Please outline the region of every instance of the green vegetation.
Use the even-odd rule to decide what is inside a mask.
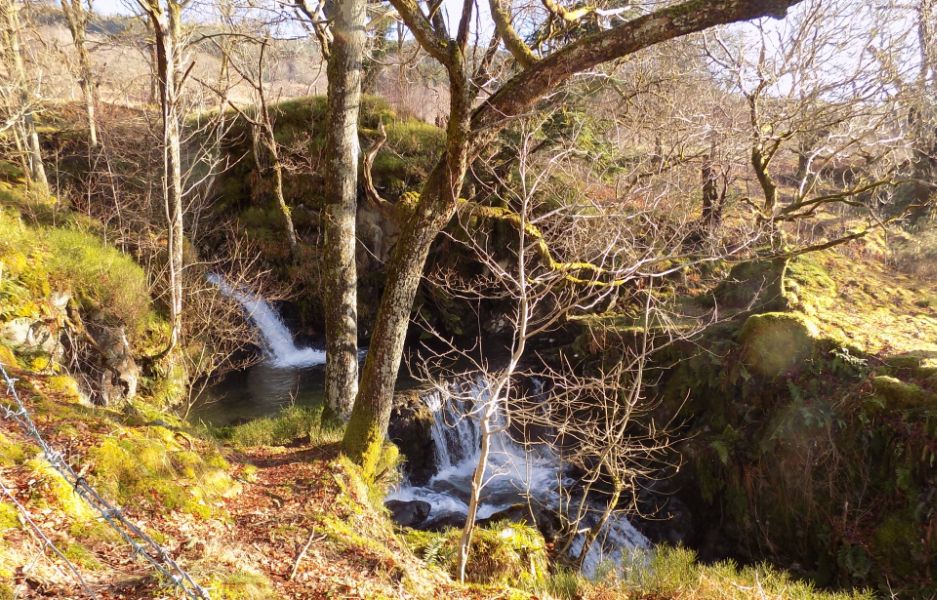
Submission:
[[[802,600],[872,600],[873,594],[866,592],[853,592],[835,593],[818,590],[814,584],[793,579],[788,575],[767,565],[740,567],[731,561],[708,565],[699,564],[693,551],[679,548],[671,549],[662,548],[652,554],[646,567],[637,568],[629,572],[622,583],[623,587],[636,597],[653,598],[679,598],[685,600],[746,600],[752,598],[778,598]]]
[[[534,591],[544,585],[549,567],[545,543],[542,534],[534,527],[523,523],[501,522],[477,528],[474,533],[470,558],[467,566],[466,577],[469,582],[512,587]],[[462,530],[451,529],[440,533],[412,530],[406,531],[405,538],[411,549],[427,563],[440,566],[454,578],[458,578],[458,546]]]
[[[824,252],[790,261],[783,270],[784,311],[742,314],[726,325],[711,329],[701,341],[702,353],[675,347],[669,356],[675,364],[658,387],[664,399],[664,415],[680,406],[694,433],[679,449],[689,461],[683,475],[695,491],[685,496],[694,512],[723,514],[726,518],[716,534],[753,560],[800,565],[800,573],[825,586],[867,586],[916,596],[934,594],[932,571],[937,549],[917,534],[930,528],[937,513],[928,507],[927,492],[935,483],[933,467],[937,437],[937,405],[929,360],[936,340],[920,333],[937,330],[934,314],[916,307],[913,301],[927,286],[887,270],[874,260],[860,264],[839,253]],[[724,298],[734,294],[727,284],[721,285]]]
[[[341,424],[324,415],[323,405],[309,407],[303,406],[290,407],[273,416],[255,419],[243,424],[216,429],[213,433],[220,439],[238,447],[261,446],[286,446],[298,440],[315,445],[340,441],[342,433]]]
[[[195,450],[193,442],[186,434],[159,426],[130,428],[117,435],[108,436],[96,447],[89,451],[88,458],[93,466],[95,481],[103,491],[120,503],[141,503],[189,513],[206,519],[219,512],[219,499],[239,493],[239,485],[231,478],[227,461],[215,451]]]
[[[0,181],[0,260],[3,276],[0,280],[0,322],[20,317],[38,318],[49,314],[52,292],[69,292],[83,308],[101,315],[112,324],[126,324],[131,335],[142,335],[153,326],[154,318],[150,303],[147,279],[143,270],[130,256],[100,241],[99,233],[89,228],[85,220],[71,218],[54,219],[50,223],[40,219],[28,224],[21,215],[30,215],[36,206],[57,206],[54,199],[38,200],[18,186]]]

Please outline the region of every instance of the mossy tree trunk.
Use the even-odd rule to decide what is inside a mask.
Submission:
[[[359,153],[358,126],[364,52],[366,0],[335,0],[326,8],[332,23],[333,38],[329,52],[327,69],[328,83],[327,169],[325,174],[326,204],[324,215],[324,259],[327,282],[325,293],[326,317],[326,348],[327,354],[325,392],[327,406],[343,417],[349,416],[358,388],[357,349],[357,274],[355,261],[356,239],[357,179]]]
[[[425,51],[447,68],[450,92],[450,111],[445,152],[425,183],[418,204],[404,226],[388,266],[384,292],[379,308],[359,391],[343,442],[345,452],[363,467],[365,474],[372,474],[380,457],[392,406],[393,394],[414,299],[428,252],[435,237],[454,214],[470,157],[488,143],[510,120],[534,108],[537,101],[576,74],[666,40],[721,24],[767,16],[785,16],[787,8],[802,0],[692,0],[645,15],[608,30],[584,36],[543,59],[532,62],[489,97],[469,116],[473,100],[472,79],[464,60],[473,3],[465,2],[456,38],[452,39],[438,10],[428,18],[412,0],[390,0]]]

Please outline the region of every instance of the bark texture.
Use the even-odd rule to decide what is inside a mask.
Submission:
[[[355,258],[356,240],[357,177],[359,153],[358,126],[365,39],[365,22],[366,0],[335,0],[328,8],[333,35],[327,69],[328,81],[328,109],[326,193],[326,206],[324,214],[324,257],[327,286],[325,293],[326,315],[326,348],[327,354],[325,392],[327,405],[342,417],[348,417],[357,392],[358,383],[357,354],[357,277]]]

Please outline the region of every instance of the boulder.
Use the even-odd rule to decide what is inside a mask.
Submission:
[[[132,351],[125,332],[124,327],[108,327],[100,329],[96,339],[101,355],[101,372],[98,392],[100,403],[106,406],[133,399],[137,390],[140,370],[133,358]]]
[[[434,420],[433,414],[422,400],[420,390],[407,390],[396,393],[388,430],[388,438],[395,444],[406,459],[406,469],[409,481],[414,485],[425,485],[436,472],[434,446],[431,431]]]
[[[415,528],[421,525],[429,515],[432,506],[427,502],[418,500],[407,501],[393,500],[385,501],[385,507],[389,510],[394,521],[402,526]]]
[[[740,340],[742,347],[741,357],[744,364],[760,375],[767,377],[777,377],[799,370],[800,365],[813,354],[819,333],[815,324],[800,313],[764,313],[751,316],[746,321],[740,333]]]

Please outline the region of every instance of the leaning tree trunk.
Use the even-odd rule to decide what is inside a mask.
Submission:
[[[327,96],[328,110],[326,192],[326,205],[324,213],[324,263],[327,282],[325,289],[326,321],[326,370],[325,393],[327,406],[343,417],[349,416],[357,391],[357,274],[355,261],[356,239],[357,177],[359,152],[358,126],[365,34],[364,25],[367,0],[335,0],[330,7],[334,37],[327,66],[328,86]]]

